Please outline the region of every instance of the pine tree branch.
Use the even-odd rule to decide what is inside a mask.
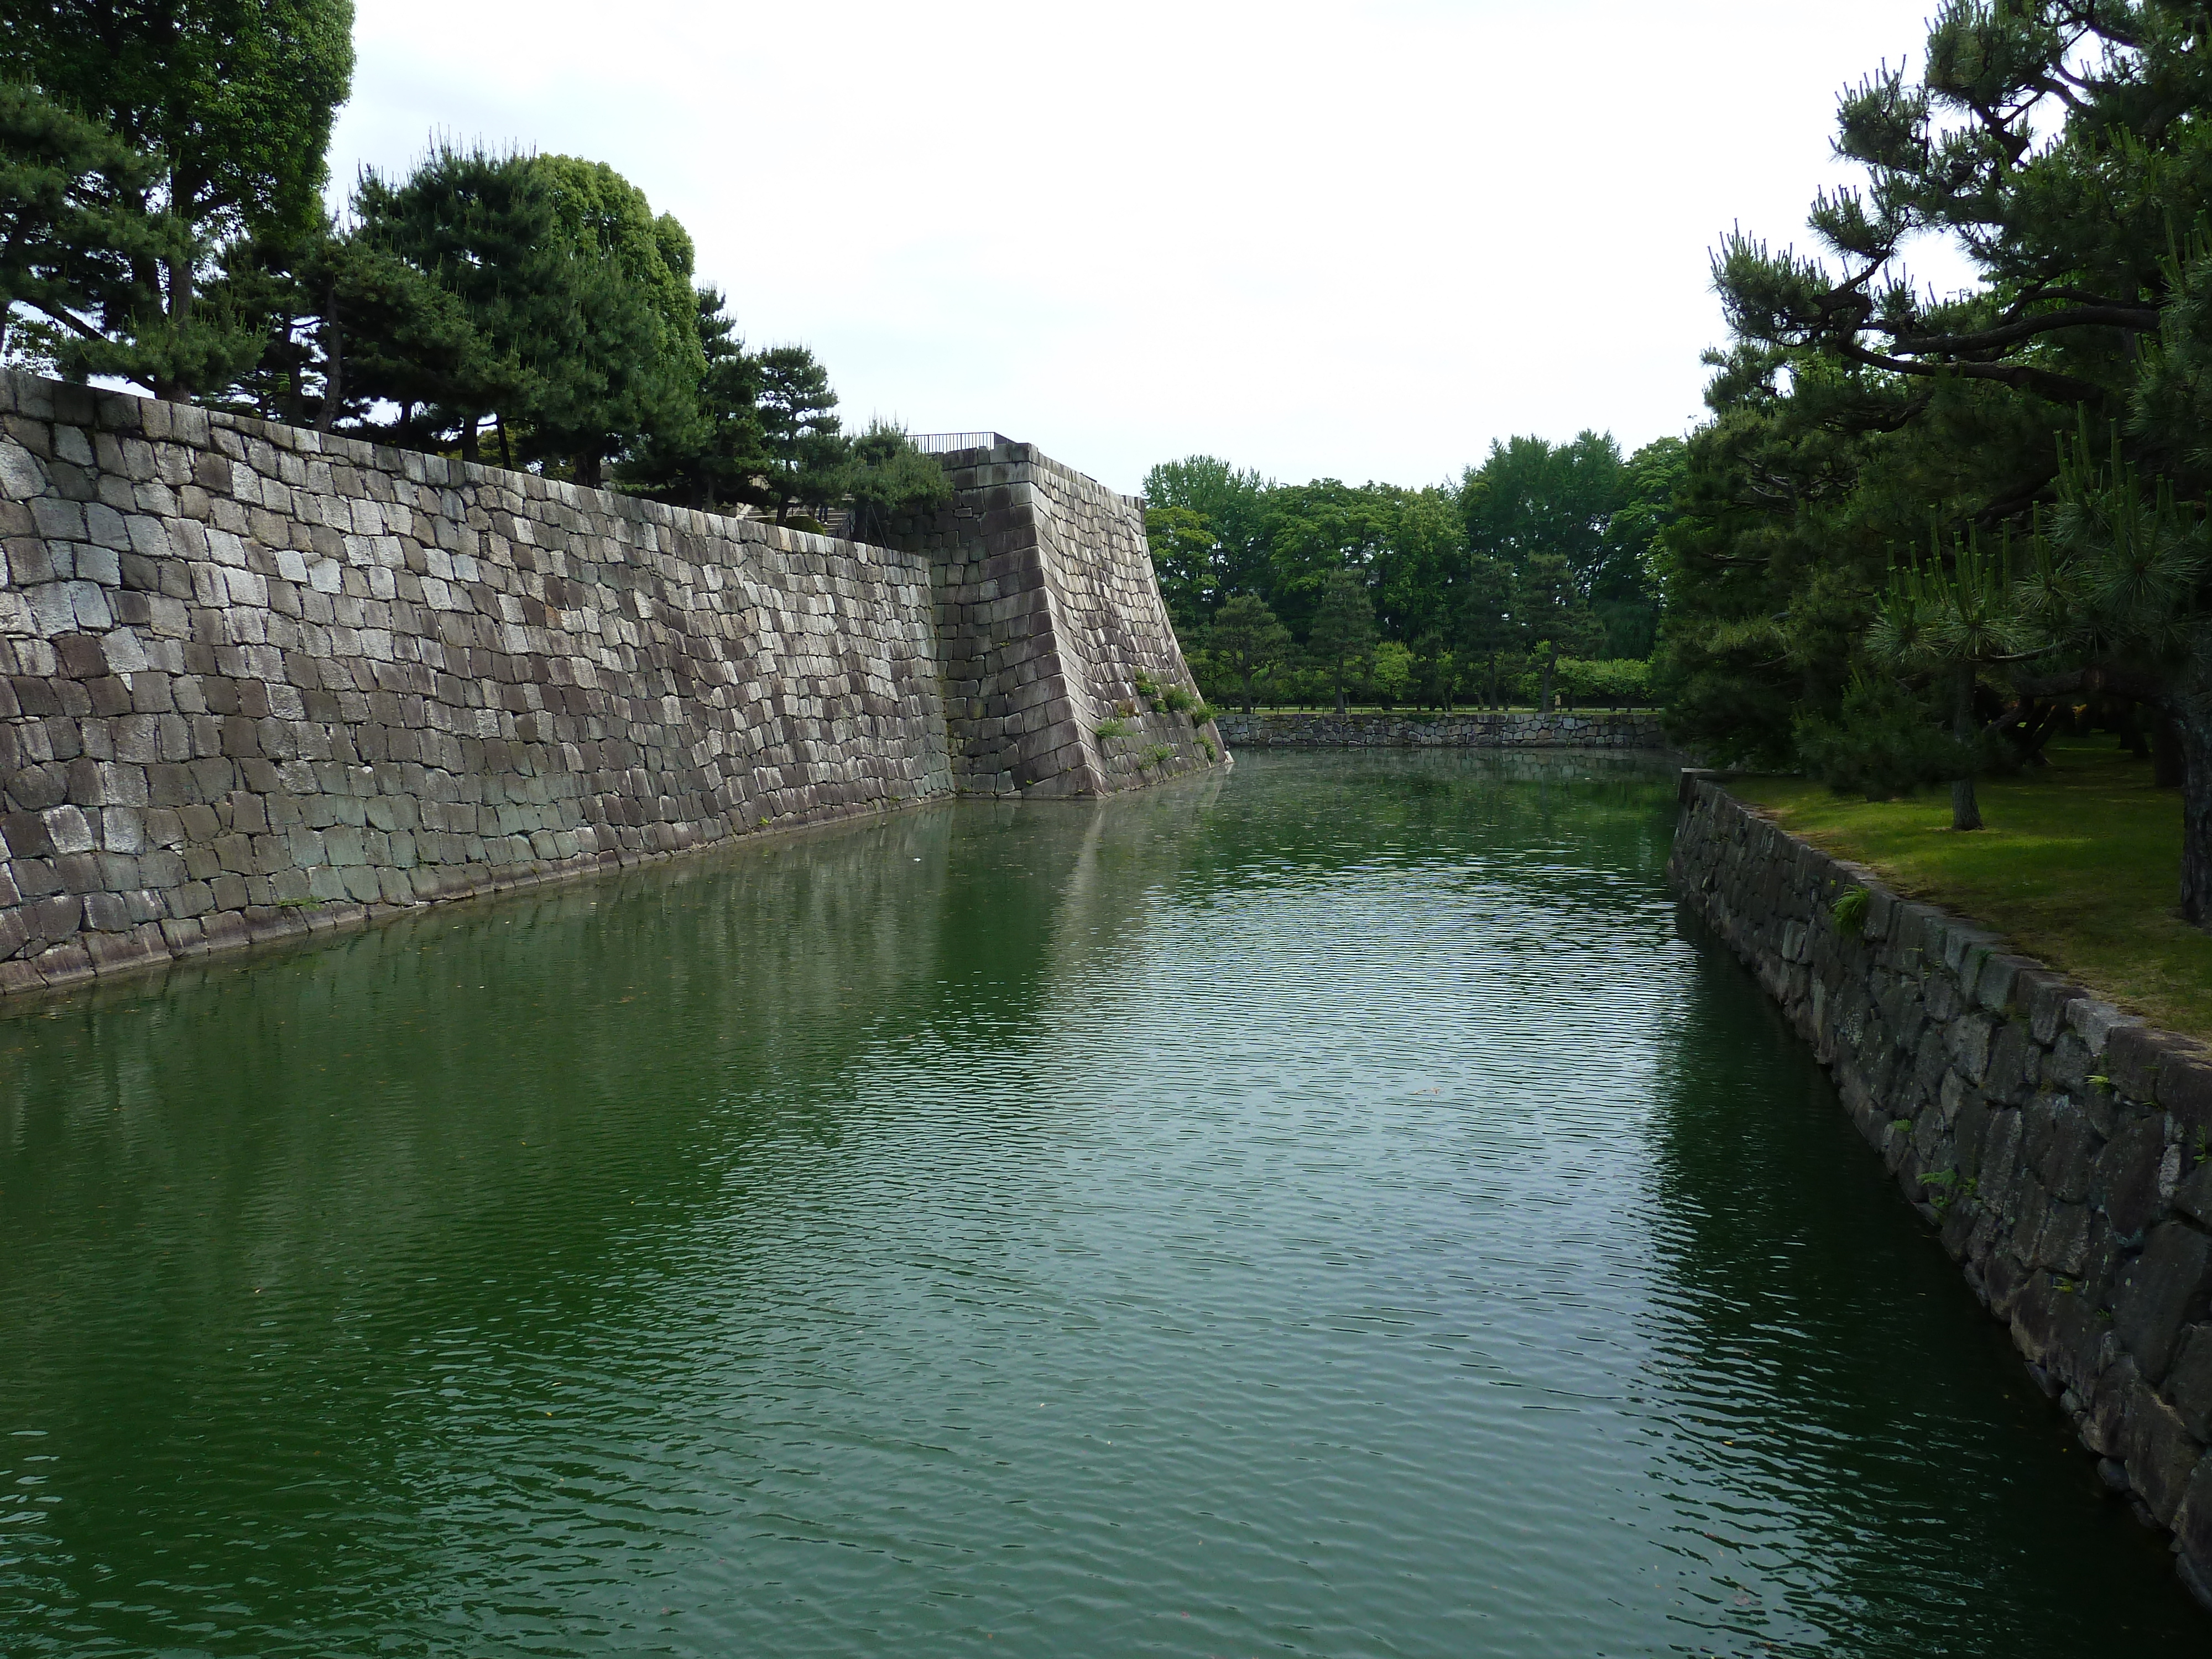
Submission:
[[[2055,403],[2101,405],[2107,397],[2106,389],[2085,380],[2027,365],[1961,362],[1929,363],[1911,358],[1889,356],[1868,349],[1853,340],[1838,341],[1837,349],[1845,361],[1862,366],[1919,378],[1940,378],[1946,375],[1990,381],[2034,393]]]

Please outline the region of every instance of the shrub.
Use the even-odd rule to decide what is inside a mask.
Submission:
[[[1632,708],[1650,705],[1652,700],[1649,662],[1633,658],[1606,660],[1561,658],[1557,665],[1554,681],[1555,696],[1560,707]],[[1529,699],[1533,702],[1540,680],[1533,670],[1523,676]]]
[[[1936,726],[1931,711],[1909,689],[1892,680],[1860,675],[1847,688],[1838,718],[1804,714],[1792,726],[1798,757],[1807,773],[1839,793],[1856,793],[1871,801],[1910,794],[1921,786],[1971,775],[1983,763],[1972,746],[1961,744]]]

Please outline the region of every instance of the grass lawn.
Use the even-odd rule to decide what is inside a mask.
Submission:
[[[1905,800],[1868,804],[1800,778],[1759,776],[1731,780],[1729,789],[1809,842],[1875,870],[1893,889],[1977,920],[2010,936],[2017,950],[2069,973],[2107,999],[2168,1029],[2212,1038],[2212,938],[2177,918],[2180,828],[2179,793],[2151,787],[2149,763],[2133,759],[2106,740],[2052,744],[2048,767],[1980,786],[1984,830],[1963,834],[1950,831],[1948,790],[1936,787]]]

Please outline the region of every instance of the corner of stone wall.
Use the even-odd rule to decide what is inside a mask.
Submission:
[[[1196,695],[1152,572],[1139,500],[1117,495],[1021,442],[943,456],[952,497],[938,510],[898,526],[896,541],[929,554],[935,586],[948,722],[964,793],[1046,797],[1103,796],[1231,763],[1219,728],[1165,705],[1170,688]]]
[[[1745,962],[1833,1075],[1846,1109],[1992,1316],[2006,1324],[2034,1380],[2066,1413],[2109,1488],[2173,1540],[2179,1572],[2199,1601],[2212,1609],[2212,1048],[2148,1026],[2040,963],[2008,951],[1993,931],[1894,893],[1866,871],[1801,842],[1733,797],[1712,775],[1686,770],[1669,878],[1681,902]]]

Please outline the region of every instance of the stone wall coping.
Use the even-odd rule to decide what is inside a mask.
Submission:
[[[777,526],[767,520],[678,507],[606,488],[592,489],[480,462],[471,463],[264,420],[259,417],[47,380],[22,369],[0,366],[0,411],[119,434],[140,433],[147,438],[243,459],[222,442],[222,434],[258,440],[278,450],[350,465],[438,489],[473,483],[508,489],[522,497],[668,527],[684,534],[761,543],[788,553],[853,552],[864,548],[881,557],[894,552],[881,546]],[[91,400],[89,406],[74,401],[79,392]]]

